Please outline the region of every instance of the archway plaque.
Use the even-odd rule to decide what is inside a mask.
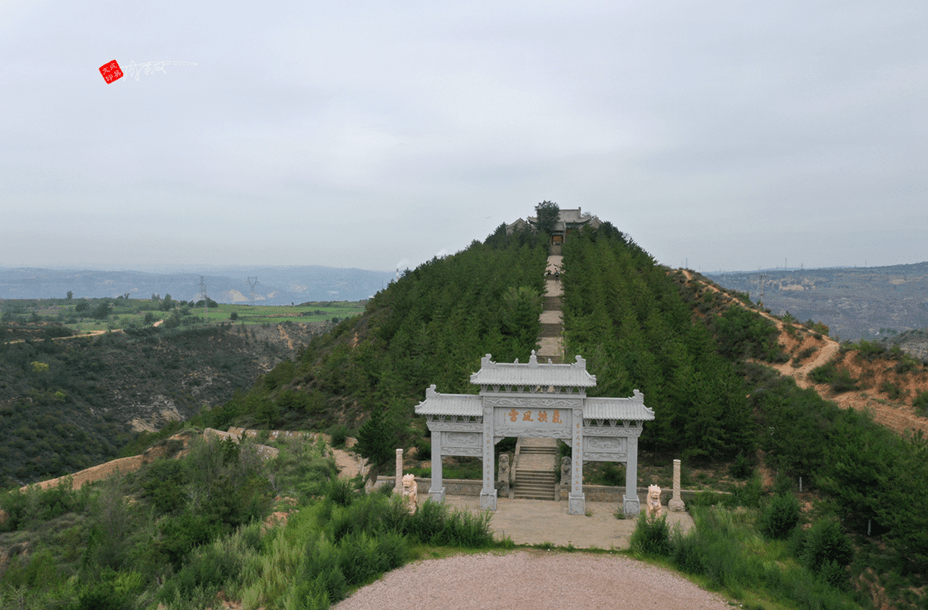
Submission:
[[[488,353],[481,361],[481,369],[471,376],[470,383],[481,387],[479,395],[438,393],[434,384],[427,389],[425,401],[415,407],[416,414],[426,416],[428,428],[432,433],[432,483],[429,498],[443,502],[442,456],[482,457],[483,485],[481,492],[481,508],[495,510],[497,497],[494,478],[494,445],[506,437],[560,438],[571,447],[572,467],[568,509],[569,514],[585,514],[585,497],[582,490],[583,461],[606,461],[626,463],[626,494],[623,499],[624,513],[630,516],[637,515],[641,508],[637,493],[637,446],[643,423],[654,419],[654,412],[644,405],[643,395],[637,389],[629,398],[595,398],[586,396],[586,389],[596,385],[596,377],[587,373],[585,360],[579,356],[573,364],[538,363],[534,350],[528,363],[494,363]]]

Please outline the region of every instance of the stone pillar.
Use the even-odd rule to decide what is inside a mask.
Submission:
[[[637,494],[637,459],[638,439],[637,435],[627,437],[627,446],[626,481],[626,493],[623,497],[623,510],[626,517],[636,517],[640,511],[640,501]]]
[[[679,512],[685,510],[685,505],[681,497],[680,470],[682,460],[676,459],[673,462],[673,497],[668,503],[668,507],[670,511]]]
[[[572,454],[571,461],[572,465],[571,484],[568,500],[568,514],[585,515],[585,496],[582,489],[583,473],[582,445],[583,441],[582,427],[583,423],[582,414],[582,408],[573,409],[572,422],[572,440],[571,444]]]
[[[396,469],[395,492],[399,494],[403,494],[403,485],[402,481],[403,473],[403,448],[396,448]]]
[[[494,408],[486,403],[485,397],[483,403],[483,485],[480,497],[480,509],[495,511],[497,507],[497,493],[494,480],[494,450],[495,446],[494,437]]]
[[[444,494],[442,464],[442,432],[438,431],[432,430],[431,445],[431,484],[429,494],[429,499],[438,502],[443,502],[444,498]]]

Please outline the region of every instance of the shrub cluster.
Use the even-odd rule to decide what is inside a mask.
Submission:
[[[293,439],[281,447],[280,457],[268,463],[261,462],[248,443],[194,442],[186,458],[153,462],[136,473],[74,491],[67,482],[51,490],[32,489],[0,496],[0,505],[9,515],[0,527],[0,543],[11,559],[0,567],[0,606],[33,609],[56,607],[83,609],[188,608],[216,607],[220,591],[250,607],[327,608],[350,590],[411,559],[418,545],[482,548],[495,545],[489,529],[489,514],[454,513],[446,505],[426,502],[412,515],[399,497],[390,495],[391,488],[369,495],[356,491],[352,482],[336,479],[334,464],[324,444]],[[272,492],[308,502],[292,515],[286,527],[267,530],[263,522],[269,512]]]
[[[734,511],[720,507],[700,507],[690,504],[690,508],[697,526],[685,534],[678,530],[670,531],[664,519],[650,520],[640,517],[631,541],[632,551],[642,557],[661,558],[686,573],[706,578],[711,588],[723,589],[738,599],[747,590],[762,592],[777,602],[792,607],[847,609],[859,607],[856,599],[844,592],[848,564],[852,558],[840,528],[834,529],[829,521],[817,522],[804,539],[791,547],[799,552],[794,556],[800,562],[786,562],[782,552],[783,546],[766,546],[759,543],[757,532],[753,525],[753,511]]]
[[[924,417],[928,415],[928,391],[922,392],[917,395],[912,404],[915,408],[917,414]]]
[[[850,373],[845,369],[839,369],[835,362],[829,362],[810,371],[809,377],[813,382],[821,384],[829,384],[834,392],[839,393],[858,389],[857,384],[858,380],[851,377]]]
[[[801,512],[798,500],[790,493],[776,495],[769,503],[761,514],[760,523],[760,530],[768,537],[774,539],[787,539],[800,520]]]

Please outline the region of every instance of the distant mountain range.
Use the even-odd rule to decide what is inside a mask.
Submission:
[[[765,270],[751,272],[704,274],[713,281],[726,288],[749,294],[753,302],[761,301],[775,316],[788,312],[802,321],[809,319],[823,322],[830,327],[831,336],[846,340],[887,336],[888,330],[903,331],[928,328],[928,262],[914,264],[879,267],[815,269],[799,270]]]
[[[219,267],[206,265],[198,272],[189,271],[156,273],[133,271],[70,270],[18,268],[0,268],[0,299],[64,298],[70,290],[75,298],[94,297],[115,297],[129,293],[131,298],[148,298],[153,294],[168,295],[177,300],[198,300],[201,296],[201,275],[205,278],[207,296],[220,303],[247,303],[252,301],[252,283],[254,283],[254,304],[281,305],[311,301],[355,301],[368,298],[385,287],[394,277],[394,272],[311,266]]]

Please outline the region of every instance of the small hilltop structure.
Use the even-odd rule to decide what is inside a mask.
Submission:
[[[549,231],[552,245],[558,245],[563,243],[569,235],[579,232],[583,227],[588,226],[595,229],[600,227],[603,223],[597,216],[582,212],[582,208],[572,209],[557,209],[558,217]],[[539,223],[539,216],[530,216],[524,219],[519,219],[505,226],[507,235],[517,231],[529,229],[538,231]]]

